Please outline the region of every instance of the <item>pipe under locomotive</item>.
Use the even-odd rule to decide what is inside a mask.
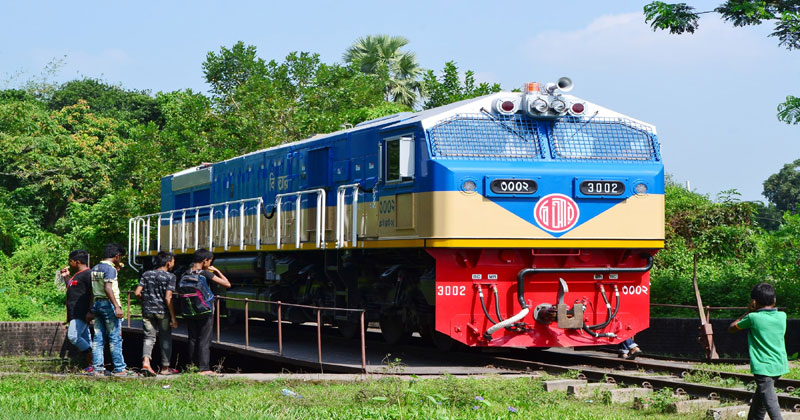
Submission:
[[[142,270],[157,250],[171,250],[185,266],[196,248],[211,248],[217,257],[214,264],[225,272],[234,286],[224,294],[234,297],[366,310],[367,321],[378,322],[385,340],[397,344],[416,332],[445,349],[457,341],[470,346],[507,346],[540,347],[600,345],[620,342],[649,326],[649,274],[653,257],[664,241],[664,173],[654,127],[565,93],[572,85],[564,78],[557,84],[527,84],[521,93],[503,92],[417,113],[405,113],[362,123],[356,127],[186,170],[162,178],[162,212],[131,218],[129,241],[131,265]],[[358,334],[359,322],[340,312],[325,315],[346,337]],[[316,321],[316,314],[292,307],[281,318],[294,322]],[[250,303],[249,310],[271,320],[277,314],[274,305]],[[244,310],[242,302],[226,301],[225,313],[233,320]]]

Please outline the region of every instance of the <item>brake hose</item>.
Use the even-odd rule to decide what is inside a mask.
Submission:
[[[613,285],[615,293],[615,303],[616,305],[612,313],[610,303],[605,293],[604,286],[601,284],[599,285],[602,297],[605,303],[608,312],[608,316],[607,320],[600,324],[594,325],[588,325],[587,327],[592,330],[596,330],[601,329],[605,327],[616,317],[620,304],[620,297],[618,289],[616,285]]]
[[[499,308],[499,293],[495,284],[491,286],[494,295],[495,301],[495,307],[496,315],[499,322],[505,321],[504,320],[500,313]]]
[[[497,322],[493,320],[489,314],[485,304],[484,297],[481,286],[477,285],[478,292],[481,305],[484,314],[489,321],[496,325],[498,323]]]

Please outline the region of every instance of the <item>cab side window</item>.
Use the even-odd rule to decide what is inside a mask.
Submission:
[[[385,160],[386,164],[385,175],[386,182],[399,182],[413,180],[414,176],[414,139],[410,136],[405,136],[401,137],[396,137],[385,139]]]

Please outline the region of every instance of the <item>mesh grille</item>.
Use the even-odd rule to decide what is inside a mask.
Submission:
[[[467,159],[540,159],[542,154],[535,122],[525,116],[519,115],[504,116],[500,115],[470,114],[458,114],[437,124],[429,130],[432,156]]]
[[[629,120],[606,118],[593,118],[585,120],[571,117],[554,121],[552,128],[551,142],[552,158],[557,159],[600,160],[658,160],[659,156],[652,132],[645,126]]]

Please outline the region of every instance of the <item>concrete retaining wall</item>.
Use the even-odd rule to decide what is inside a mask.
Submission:
[[[702,347],[697,340],[700,325],[699,318],[651,318],[650,328],[636,335],[635,340],[645,352],[651,352],[657,354],[665,354],[703,357],[704,353]],[[712,319],[711,323],[713,327],[715,346],[720,357],[748,357],[747,344],[747,332],[743,331],[733,334],[728,333],[727,329],[733,319]],[[787,330],[785,338],[787,351],[789,355],[800,350],[800,319],[790,319],[787,323]]]

